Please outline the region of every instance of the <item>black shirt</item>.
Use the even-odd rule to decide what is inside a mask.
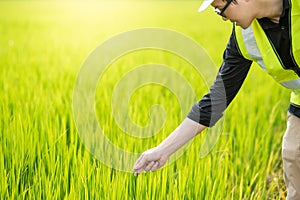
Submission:
[[[242,56],[238,48],[234,30],[233,30],[229,41],[223,55],[223,62],[220,68],[214,83],[210,88],[210,92],[201,99],[199,103],[194,104],[188,116],[192,120],[209,127],[213,126],[222,116],[222,113],[235,97],[243,83],[249,71],[252,61],[248,60]],[[294,70],[300,78],[300,70],[291,54],[291,46],[289,36],[289,19],[290,15],[289,12],[290,8],[288,0],[283,0],[283,11],[279,23],[275,23],[267,18],[258,19],[259,23],[262,27],[270,41],[276,50],[285,69],[290,70]],[[300,107],[296,105],[290,104],[289,112],[300,118]],[[223,101],[225,97],[226,102]]]

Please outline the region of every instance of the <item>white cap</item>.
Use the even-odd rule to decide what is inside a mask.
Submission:
[[[198,10],[198,12],[201,12],[208,8],[208,6],[215,0],[203,0],[203,2]]]

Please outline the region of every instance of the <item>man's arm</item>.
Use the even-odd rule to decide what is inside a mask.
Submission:
[[[245,59],[241,54],[238,48],[236,41],[235,35],[233,31],[225,51],[223,55],[223,62],[220,68],[214,83],[211,87],[209,93],[204,96],[200,101],[193,106],[188,116],[192,120],[208,127],[212,127],[222,116],[224,111],[229,105],[235,97],[242,85],[249,71],[252,61]]]
[[[155,171],[164,165],[169,157],[171,155],[186,143],[209,126],[213,126],[222,115],[223,112],[237,94],[247,75],[252,62],[242,57],[237,47],[235,38],[234,30],[223,56],[224,60],[214,83],[210,88],[210,92],[203,97],[200,102],[195,104],[185,120],[158,146],[146,151],[139,157],[134,166],[133,170],[135,175],[137,175],[143,171]],[[216,106],[216,109],[212,106]]]

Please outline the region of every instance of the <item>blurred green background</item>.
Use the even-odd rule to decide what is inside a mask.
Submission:
[[[211,154],[203,159],[198,158],[199,147],[203,141],[204,135],[197,137],[189,149],[183,156],[174,163],[156,172],[142,175],[136,178],[132,174],[118,171],[107,167],[94,158],[85,148],[77,134],[72,114],[72,94],[76,77],[82,64],[89,54],[102,42],[119,33],[137,28],[156,27],[177,31],[193,39],[205,49],[217,67],[221,64],[223,52],[230,35],[232,26],[230,22],[225,22],[210,9],[202,13],[197,12],[201,1],[84,1],[26,1],[0,1],[0,67],[1,71],[0,94],[0,128],[1,132],[0,143],[0,199],[7,199],[121,199],[280,199],[286,194],[282,176],[281,152],[281,140],[285,127],[285,120],[289,99],[289,93],[281,88],[262,72],[257,66],[253,66],[240,92],[226,113],[224,132]],[[174,113],[174,119],[166,122],[168,126],[153,140],[143,141],[142,145],[136,144],[136,140],[125,142],[133,147],[138,146],[137,153],[156,145],[172,131],[180,122],[179,113]],[[162,101],[169,105],[168,91],[146,88],[149,96],[161,91]],[[143,52],[127,59],[132,60],[140,59],[151,63],[151,53]],[[109,137],[114,141],[120,141],[118,129],[111,128]],[[207,88],[196,87],[197,96],[201,96],[207,92]],[[172,58],[167,56],[159,61],[168,63]],[[104,112],[100,112],[98,117],[109,120]],[[141,98],[137,100],[140,106],[144,105]],[[140,118],[149,113],[138,113]],[[110,129],[109,122],[105,128]]]

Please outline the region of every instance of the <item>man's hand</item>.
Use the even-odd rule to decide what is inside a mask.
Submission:
[[[155,147],[144,152],[138,159],[135,164],[133,169],[134,173],[134,176],[136,176],[140,173],[144,171],[148,172],[149,171],[155,171],[163,166],[166,162],[169,156],[168,156],[159,150],[158,147]]]
[[[203,131],[207,127],[202,125],[195,122],[188,118],[186,118],[160,145],[154,148],[150,149],[146,151],[139,157],[134,166],[133,170],[135,176],[136,176],[143,171],[154,171],[162,167],[166,162],[169,157],[186,143],[194,137],[199,133]]]

